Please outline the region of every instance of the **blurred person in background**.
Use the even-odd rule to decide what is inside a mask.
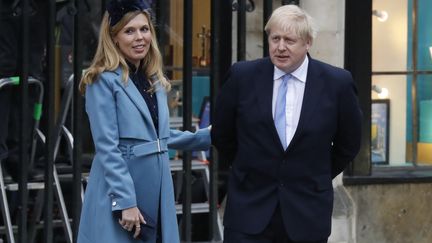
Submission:
[[[21,0],[0,0],[0,79],[7,78],[20,75],[22,64],[22,31],[21,20],[23,12],[21,6]],[[0,159],[6,170],[12,177],[15,181],[19,179],[19,129],[21,121],[19,116],[20,102],[20,97],[18,87],[7,86],[0,89],[0,113],[2,117],[0,120]],[[29,75],[41,81],[44,81],[44,63],[46,36],[46,20],[48,5],[48,1],[44,0],[29,0],[29,35],[31,39],[29,42]],[[29,87],[29,99],[32,103],[35,99],[35,91],[33,87]],[[33,114],[33,106],[29,104],[28,111]],[[30,168],[30,177],[37,176]],[[33,131],[30,130],[28,136],[30,138]],[[32,119],[31,114],[27,118]],[[33,127],[29,120],[30,127]]]

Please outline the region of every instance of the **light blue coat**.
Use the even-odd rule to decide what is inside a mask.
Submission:
[[[209,148],[210,144],[209,129],[202,129],[194,133],[169,130],[169,115],[166,92],[161,86],[157,86],[156,97],[157,95],[159,121],[158,136],[153,124],[150,113],[142,96],[130,79],[126,84],[121,80],[122,72],[118,68],[115,72],[104,72],[96,82],[86,87],[86,110],[90,121],[91,129],[96,151],[91,170],[83,205],[78,235],[78,243],[109,243],[144,242],[132,238],[129,233],[120,226],[112,211],[124,209],[137,206],[152,218],[157,220],[159,205],[160,207],[163,243],[179,243],[179,237],[174,198],[174,194],[167,147],[175,149],[194,150],[204,150]],[[156,242],[154,237],[149,242]]]

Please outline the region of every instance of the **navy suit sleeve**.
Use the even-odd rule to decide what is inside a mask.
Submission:
[[[224,164],[232,162],[237,151],[236,122],[236,114],[238,91],[238,81],[233,74],[234,65],[228,73],[226,81],[219,93],[216,101],[214,113],[212,119],[211,139],[213,145],[218,149],[220,163]]]
[[[353,160],[359,151],[361,142],[361,127],[362,115],[357,96],[357,90],[353,79],[349,72],[344,72],[343,88],[339,94],[338,106],[338,129],[335,137],[333,141],[332,152],[332,179],[344,170],[349,163]]]

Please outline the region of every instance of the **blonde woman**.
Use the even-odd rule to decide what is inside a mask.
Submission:
[[[142,0],[116,0],[109,3],[101,25],[98,48],[92,63],[83,76],[80,86],[81,91],[85,93],[86,107],[96,151],[84,200],[78,236],[78,243],[158,242],[169,243],[179,242],[179,238],[174,199],[174,195],[167,148],[190,150],[204,150],[210,146],[209,129],[202,129],[194,133],[169,130],[169,118],[166,91],[170,89],[170,84],[163,75],[161,57],[157,44],[156,37],[147,4]]]

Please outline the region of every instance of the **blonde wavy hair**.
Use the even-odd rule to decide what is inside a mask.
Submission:
[[[111,27],[109,23],[109,16],[108,12],[105,12],[100,28],[99,39],[96,53],[91,64],[84,72],[79,85],[79,89],[83,95],[86,89],[86,86],[96,81],[101,73],[105,71],[113,71],[120,67],[123,73],[122,78],[123,82],[127,84],[129,73],[129,68],[123,55],[113,41],[113,37],[117,35],[127,23],[128,23],[139,14],[144,14],[148,20],[151,33],[152,34],[150,48],[146,56],[142,61],[143,70],[147,78],[152,81],[152,86],[151,91],[154,92],[155,83],[160,82],[163,88],[168,91],[170,90],[171,86],[169,82],[165,77],[163,73],[163,69],[162,58],[157,43],[155,30],[148,11],[144,10],[145,11],[135,11],[126,13],[121,20],[113,26]]]

